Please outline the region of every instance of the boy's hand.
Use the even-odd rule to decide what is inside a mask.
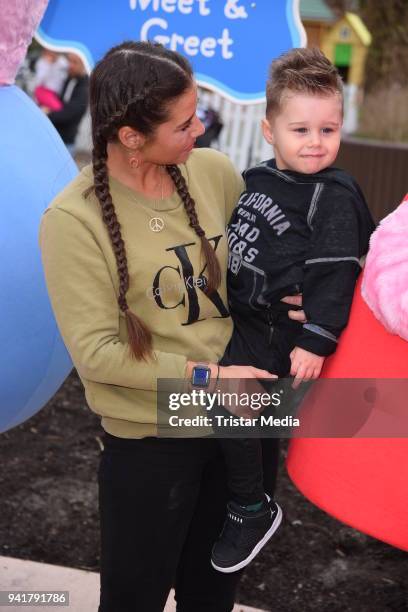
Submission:
[[[290,354],[291,364],[291,369],[290,374],[295,377],[292,388],[296,389],[302,381],[307,381],[316,379],[319,377],[325,358],[312,353],[296,346]]]

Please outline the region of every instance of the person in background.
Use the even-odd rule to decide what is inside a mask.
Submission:
[[[35,73],[33,82],[34,90],[34,97],[38,105],[42,108],[51,111],[58,111],[62,109],[63,105],[60,97],[63,86],[67,76],[68,64],[68,60],[64,54],[60,54],[52,50],[44,49],[42,52],[35,65]]]
[[[54,125],[70,152],[74,154],[74,147],[79,125],[87,109],[88,103],[89,79],[82,61],[80,57],[73,53],[67,53],[68,67],[68,73],[62,87],[61,94],[62,108],[58,110],[47,109],[46,111],[50,120]]]
[[[210,147],[218,138],[223,128],[223,124],[218,112],[214,110],[211,106],[206,106],[199,103],[197,110],[197,115],[205,128],[205,132],[197,138],[195,145],[197,147]]]

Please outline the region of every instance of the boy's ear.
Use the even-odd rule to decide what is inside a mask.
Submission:
[[[261,126],[264,137],[267,142],[272,145],[274,144],[274,138],[272,129],[269,121],[267,118],[263,118],[261,122]]]

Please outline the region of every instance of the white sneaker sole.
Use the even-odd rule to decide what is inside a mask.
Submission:
[[[250,563],[276,531],[280,525],[282,520],[282,511],[279,505],[276,502],[277,510],[277,514],[274,522],[270,529],[266,533],[262,539],[257,544],[248,556],[244,560],[233,566],[227,567],[221,567],[215,564],[211,558],[211,563],[214,568],[218,571],[225,573],[232,573],[241,569]]]

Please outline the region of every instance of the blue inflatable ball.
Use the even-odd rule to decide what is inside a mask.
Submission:
[[[38,232],[41,215],[53,198],[77,173],[77,168],[54,127],[42,112],[25,93],[15,86],[1,86],[0,91],[0,183],[1,187],[0,262],[1,295],[0,302],[0,433],[19,424],[41,409],[57,390],[72,368],[72,363],[59,334],[49,301],[42,269],[40,252],[38,244]]]

